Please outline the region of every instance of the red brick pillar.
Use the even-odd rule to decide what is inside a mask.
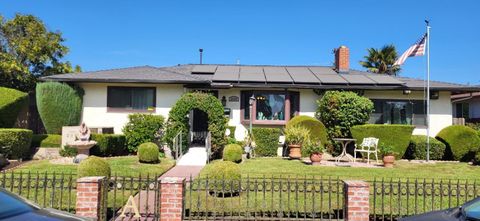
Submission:
[[[77,192],[76,207],[76,215],[97,219],[100,215],[101,202],[101,198],[102,194],[101,195],[102,181],[106,178],[103,176],[98,176],[96,177],[85,177],[77,179],[77,184],[76,188]]]
[[[184,198],[185,178],[173,177],[167,177],[161,178],[160,195],[160,221],[181,221],[183,217],[184,202]]]
[[[344,180],[345,210],[345,221],[369,221],[369,185],[366,181],[352,180]]]

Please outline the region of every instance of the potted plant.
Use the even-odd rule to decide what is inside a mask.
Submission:
[[[321,142],[319,141],[315,142],[307,142],[305,146],[306,149],[305,150],[308,155],[309,153],[310,159],[313,165],[318,164],[320,164],[325,149]]]
[[[384,167],[391,168],[393,167],[395,159],[395,155],[396,153],[391,145],[383,144],[381,144],[380,149],[380,153],[383,157],[383,159]]]
[[[290,127],[285,129],[285,139],[288,145],[289,149],[289,157],[292,159],[300,159],[301,157],[301,148],[303,143],[307,140],[309,136],[309,132],[307,128],[296,126],[298,127]]]

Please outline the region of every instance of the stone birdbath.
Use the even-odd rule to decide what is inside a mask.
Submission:
[[[87,126],[83,123],[81,123],[79,131],[78,140],[72,141],[67,143],[67,145],[73,148],[76,148],[78,152],[76,157],[75,157],[73,162],[78,163],[89,156],[89,151],[93,146],[97,144],[97,143],[98,142],[89,140],[90,136],[90,131]]]

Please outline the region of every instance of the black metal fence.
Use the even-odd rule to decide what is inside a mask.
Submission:
[[[338,179],[328,178],[308,178],[304,177],[272,178],[263,177],[250,178],[248,177],[243,179],[231,180],[226,179],[218,180],[206,178],[198,178],[190,181],[186,188],[185,199],[184,220],[191,220],[270,220],[287,219],[292,220],[298,219],[337,220],[343,218],[343,182]]]
[[[461,206],[462,204],[479,196],[480,192],[479,184],[475,181],[461,180],[443,180],[411,179],[403,180],[399,179],[395,180],[391,179],[380,179],[371,182],[370,193],[370,212],[372,220],[397,220],[397,218],[438,210]]]
[[[76,201],[76,175],[72,174],[56,173],[33,173],[11,172],[2,172],[0,175],[0,186],[8,191],[15,193],[43,207],[47,207],[70,212],[74,212]]]

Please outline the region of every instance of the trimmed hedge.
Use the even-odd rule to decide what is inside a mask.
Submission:
[[[453,125],[443,129],[437,134],[436,138],[442,142],[447,146],[447,157],[456,160],[467,162],[472,160],[475,156],[475,152],[477,152],[480,146],[480,139],[477,132],[473,129],[469,127],[460,125]]]
[[[4,87],[0,87],[0,128],[9,128],[13,127],[19,114],[23,107],[25,107],[28,103],[28,94],[14,89]]]
[[[79,167],[78,165],[77,171],[78,177],[99,176],[103,176],[110,177],[111,173],[111,169],[110,166],[106,160],[95,156],[89,156],[88,158],[80,162]]]
[[[237,144],[228,144],[230,145],[226,145],[223,152],[223,160],[225,161],[229,161],[233,162],[238,163],[242,161],[242,158],[243,150],[241,146]]]
[[[317,143],[319,140],[323,146],[326,146],[329,142],[327,132],[327,130],[324,124],[314,117],[300,115],[293,118],[286,124],[286,128],[292,127],[295,126],[300,126],[305,128],[309,130],[309,141],[315,143]],[[302,149],[302,156],[306,157],[310,155],[305,151],[307,149],[303,148]]]
[[[357,140],[357,144],[360,144],[364,138],[369,137],[375,137],[379,139],[379,147],[381,143],[382,144],[392,147],[394,152],[396,153],[395,158],[399,159],[404,155],[409,145],[413,130],[415,126],[409,125],[386,125],[369,124],[365,125],[358,125],[351,128],[352,137]]]
[[[409,146],[403,158],[407,159],[426,160],[426,151],[427,147],[426,140],[427,136],[423,135],[412,135]],[[430,136],[429,142],[430,140],[430,149],[429,153],[430,159],[435,160],[440,160],[444,159],[446,145],[440,141]]]
[[[8,129],[0,128],[0,153],[6,157],[10,159],[29,159],[32,153],[31,146],[31,142],[33,134],[31,130],[13,128],[15,129]]]
[[[253,139],[256,145],[255,148],[255,152],[256,156],[276,156],[278,147],[279,137],[281,134],[281,130],[278,128],[252,128]]]
[[[42,121],[48,134],[61,134],[62,128],[64,126],[75,126],[80,124],[82,108],[83,91],[79,88],[73,88],[67,84],[56,82],[46,82],[37,84],[36,89],[36,100],[39,114]]]
[[[207,165],[204,169],[204,173],[210,181],[208,182],[211,183],[210,190],[214,190],[217,194],[221,195],[226,194],[235,194],[230,192],[231,190],[238,191],[241,175],[240,167],[238,164],[228,161],[217,161]]]
[[[126,140],[126,144],[129,152],[133,153],[137,152],[137,147],[142,144],[148,142],[155,142],[156,134],[163,129],[165,120],[163,116],[159,115],[147,114],[128,114],[129,122],[124,126],[123,130]]]
[[[31,147],[34,148],[41,147],[60,148],[61,146],[61,139],[62,139],[61,135],[53,134],[34,134],[32,137]]]
[[[139,162],[144,163],[158,163],[159,161],[159,148],[156,144],[151,142],[147,142],[140,145],[139,144],[137,155],[139,159]]]
[[[95,146],[90,149],[90,153],[93,155],[105,157],[114,156],[120,156],[128,154],[128,151],[126,147],[126,139],[125,135],[117,134],[91,134],[91,140],[93,140],[97,142]]]
[[[222,148],[227,142],[225,131],[228,120],[224,115],[224,108],[219,99],[207,93],[195,92],[191,93],[184,93],[171,109],[169,113],[164,141],[171,147],[173,146],[173,138],[181,131],[183,131],[183,147],[188,149],[188,144],[189,118],[187,116],[191,110],[198,109],[205,112],[208,116],[208,130],[211,134],[212,138],[212,158],[220,158],[222,155]]]

